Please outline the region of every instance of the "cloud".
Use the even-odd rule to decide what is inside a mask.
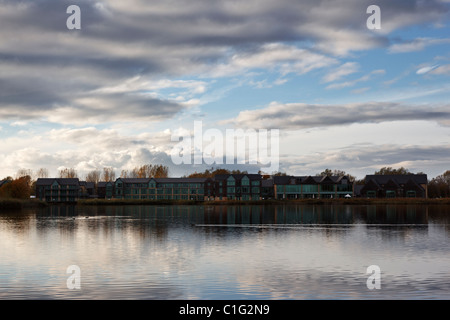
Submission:
[[[354,80],[338,83],[334,83],[327,86],[326,89],[340,89],[348,87],[351,87],[361,82],[366,82],[370,80],[374,75],[383,75],[385,74],[385,70],[379,69],[381,70],[375,70],[366,75],[363,76]]]
[[[278,1],[254,0],[238,3],[234,1],[178,0],[176,4],[161,0],[152,1],[132,0],[125,3],[116,0],[95,2],[83,0],[77,2],[82,12],[82,30],[66,30],[66,8],[73,3],[68,0],[57,1],[45,0],[30,2],[3,0],[0,12],[0,69],[0,118],[19,120],[36,119],[77,123],[83,120],[98,124],[104,113],[106,121],[168,119],[188,108],[188,102],[199,100],[199,95],[206,93],[207,87],[193,79],[238,76],[254,70],[272,71],[281,74],[303,74],[338,63],[338,59],[355,51],[387,46],[388,34],[394,30],[418,23],[439,21],[448,11],[448,6],[438,1],[428,1],[426,6],[420,1],[381,1],[379,5],[383,8],[383,31],[379,33],[370,32],[365,26],[367,16],[365,12],[371,1],[306,1],[282,0]],[[351,65],[344,65],[341,69],[324,77],[326,82],[336,80],[352,72]],[[181,90],[178,102],[163,93],[161,87],[168,78],[170,88]]]
[[[348,62],[344,64],[333,70],[323,77],[323,81],[326,82],[332,82],[340,79],[343,77],[356,72],[359,70],[359,64],[354,62]]]
[[[291,73],[300,74],[304,74],[316,69],[326,67],[337,63],[336,59],[304,49],[300,49],[296,47],[278,43],[266,44],[249,52],[243,52],[234,54],[231,58],[224,63],[215,66],[203,76],[216,77],[232,76],[245,73],[251,70],[260,69],[271,70],[275,70],[283,75]]]
[[[361,103],[357,103],[342,105],[319,105],[299,103],[283,104],[274,102],[264,109],[241,111],[236,118],[225,121],[222,123],[233,124],[237,127],[254,128],[256,125],[262,128],[283,129],[299,129],[347,125],[355,123],[377,123],[391,121],[425,120],[438,122],[443,125],[447,125],[450,118],[450,105],[433,106],[427,105],[408,105],[397,103],[381,102]]]
[[[438,67],[440,66],[437,65],[433,65],[435,66],[431,66],[423,67],[421,68],[416,71],[416,74],[420,75],[425,74],[437,68]]]
[[[430,70],[430,74],[437,75],[450,75],[450,64],[448,64],[444,65],[438,66],[432,70]]]
[[[444,171],[449,160],[450,148],[449,144],[429,146],[419,145],[408,145],[408,146],[393,144],[367,144],[363,145],[359,144],[312,153],[305,153],[301,155],[289,155],[284,157],[280,160],[283,165],[283,170],[293,174],[302,175],[314,174],[322,171],[326,168],[338,169],[343,170],[350,174],[355,175],[359,178],[363,178],[367,174],[371,174],[383,167],[391,167],[398,168],[403,166],[414,172],[425,172],[429,173],[429,178],[436,176]]]
[[[400,43],[393,44],[388,48],[388,52],[393,53],[403,53],[420,51],[424,50],[427,46],[446,44],[450,44],[450,38],[441,39],[423,38],[418,38],[411,41]]]

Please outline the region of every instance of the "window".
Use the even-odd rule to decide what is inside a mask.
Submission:
[[[386,193],[386,198],[395,198],[395,191],[391,190],[387,190]]]
[[[376,191],[367,191],[366,194],[368,198],[375,198],[376,196]]]
[[[246,176],[242,178],[241,183],[242,186],[248,186],[250,185],[250,181],[248,177],[246,177]]]
[[[330,184],[324,184],[326,185],[321,185],[321,191],[329,192],[333,192],[334,190],[334,185]]]
[[[415,198],[416,196],[416,191],[411,190],[406,192],[406,196],[409,198]]]
[[[235,193],[235,188],[233,187],[227,187],[227,193]]]
[[[318,192],[318,185],[303,185],[303,192],[306,193],[314,193]]]

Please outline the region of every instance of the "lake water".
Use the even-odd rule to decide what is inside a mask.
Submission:
[[[135,206],[79,207],[56,206],[47,208],[0,213],[0,299],[165,299],[228,300],[251,299],[450,299],[450,206],[387,205],[351,206],[308,205],[226,206],[189,205],[185,206]],[[379,266],[381,288],[370,290],[367,285],[368,277],[367,268],[373,265]],[[80,289],[70,290],[67,283],[76,284],[67,268],[73,265],[79,266]]]

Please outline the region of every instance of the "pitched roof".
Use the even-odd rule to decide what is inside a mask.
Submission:
[[[36,185],[41,186],[47,186],[52,185],[55,181],[60,185],[79,185],[79,179],[77,178],[40,178],[36,180]]]
[[[113,182],[112,182],[101,181],[97,183],[97,187],[101,188],[105,188],[109,182],[110,183],[113,184]]]
[[[148,182],[152,179],[150,178],[118,178],[116,181],[120,179],[122,182],[127,183],[150,183]]]
[[[79,185],[82,186],[86,187],[87,188],[93,188],[95,187],[95,183],[93,182],[79,181]]]
[[[326,182],[331,183],[338,183],[343,179],[345,178],[349,180],[347,176],[275,176],[274,178],[273,176],[274,184],[279,185],[293,184],[318,183],[322,183]]]
[[[366,183],[370,180],[374,180],[379,184],[386,184],[389,180],[393,180],[394,181],[398,184],[405,184],[410,180],[411,180],[418,184],[426,184],[428,183],[427,176],[426,174],[409,174],[405,175],[367,175],[365,178]]]
[[[203,183],[209,178],[157,178],[155,179],[157,183]]]
[[[229,178],[231,176],[237,180],[241,180],[244,176],[246,176],[251,180],[260,180],[262,179],[262,175],[260,174],[218,174],[220,175],[215,175],[214,178],[216,180],[225,180]]]
[[[158,183],[204,183],[209,178],[118,178],[125,183],[143,183],[147,184],[152,180],[156,181]]]

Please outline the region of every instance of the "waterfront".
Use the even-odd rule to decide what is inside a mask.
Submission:
[[[0,298],[9,299],[450,299],[450,205],[317,205],[289,204],[280,205],[209,206],[205,205],[137,206],[53,206],[0,213]],[[367,279],[366,268],[371,265],[378,265],[381,270],[381,290],[368,290],[366,283]],[[66,268],[71,265],[78,265],[81,271],[81,290],[68,290]]]

